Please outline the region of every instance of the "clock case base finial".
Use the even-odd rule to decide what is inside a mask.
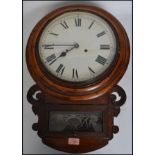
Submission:
[[[120,112],[120,107],[124,104],[126,100],[126,96],[125,92],[121,87],[117,85],[113,87],[113,88],[110,92],[99,97],[98,98],[86,101],[71,103],[69,101],[65,101],[59,100],[43,92],[38,85],[33,85],[29,90],[27,94],[27,98],[30,104],[32,104],[32,109],[34,114],[38,116],[38,122],[33,124],[32,127],[34,131],[38,131],[38,135],[42,138],[42,142],[47,145],[60,151],[71,153],[84,153],[96,150],[108,144],[108,141],[113,138],[113,134],[118,133],[119,129],[118,126],[114,125],[114,117],[117,117]],[[98,133],[98,132],[89,133],[89,132],[80,133],[80,132],[65,133],[61,132],[62,133],[49,132],[49,113],[52,111],[66,111],[87,112],[91,112],[98,111],[102,112],[103,118],[103,132]],[[69,142],[70,138],[73,140],[73,144]]]

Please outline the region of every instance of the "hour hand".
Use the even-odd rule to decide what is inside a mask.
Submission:
[[[59,58],[57,58],[53,60],[49,65],[51,65]]]
[[[66,56],[66,53],[64,52],[60,52],[62,53],[49,64],[50,65],[52,65],[55,61],[61,57],[62,57]]]
[[[66,51],[60,52],[62,53],[49,64],[49,65],[53,64],[55,61],[61,57],[62,57],[66,56],[68,52],[69,52],[75,48],[78,48],[80,46],[78,45],[80,44],[76,43],[72,45],[74,46],[69,49],[64,50]]]
[[[52,61],[49,65],[52,65],[55,61],[61,57],[67,56],[66,55],[65,51],[64,53],[63,51],[59,56]]]
[[[74,49],[74,48],[78,48],[80,46],[78,45],[80,44],[76,43],[73,45],[74,46],[69,49],[67,49],[61,53],[59,57],[63,57],[67,55],[67,53]]]

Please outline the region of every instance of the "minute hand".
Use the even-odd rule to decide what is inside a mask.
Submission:
[[[49,46],[74,46],[74,44],[49,44]]]

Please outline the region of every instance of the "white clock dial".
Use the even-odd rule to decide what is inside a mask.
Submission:
[[[103,19],[98,16],[91,13],[75,11],[76,12],[71,12],[65,13],[56,18],[47,24],[42,33],[40,38],[39,45],[39,55],[43,64],[48,71],[53,75],[63,80],[67,81],[76,82],[80,82],[94,79],[95,78],[105,72],[109,67],[112,63],[116,54],[116,39],[113,31],[109,24]]]

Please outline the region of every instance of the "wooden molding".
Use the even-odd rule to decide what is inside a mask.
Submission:
[[[26,49],[26,60],[29,72],[40,88],[42,90],[48,94],[67,101],[82,101],[87,100],[94,99],[101,96],[106,93],[111,91],[113,87],[117,84],[124,74],[127,68],[129,61],[130,52],[129,45],[129,41],[126,33],[123,27],[117,19],[109,13],[102,9],[93,6],[81,5],[72,5],[70,6],[66,6],[55,10],[50,13],[40,20],[34,28],[29,38]],[[87,82],[87,85],[82,84],[78,85],[67,83],[60,80],[53,76],[48,74],[46,70],[43,66],[38,56],[38,47],[37,47],[40,36],[45,26],[52,20],[61,14],[72,11],[83,11],[92,13],[97,15],[106,20],[111,26],[116,36],[118,44],[118,54],[113,64],[109,70],[103,75],[98,79],[98,78],[94,81]]]

